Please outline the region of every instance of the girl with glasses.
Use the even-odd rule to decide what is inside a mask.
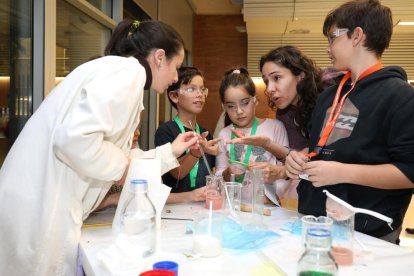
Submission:
[[[196,131],[203,139],[200,144],[206,155],[210,168],[214,167],[215,163],[215,158],[218,148],[217,143],[219,139],[213,139],[212,135],[204,128],[197,123],[197,116],[203,109],[208,92],[208,89],[204,87],[204,81],[202,73],[196,68],[192,67],[182,67],[178,69],[178,81],[167,88],[168,98],[171,104],[177,111],[177,115],[171,120],[160,125],[155,134],[155,145],[158,146],[171,142],[181,133]],[[203,161],[202,154],[199,149],[191,149],[181,155],[178,159],[180,166],[166,173],[162,176],[164,184],[172,188],[167,203],[177,203],[199,201],[205,201],[205,195],[206,175],[210,175]]]
[[[220,86],[220,97],[226,114],[232,123],[220,131],[219,136],[221,140],[216,162],[216,174],[222,175],[225,181],[229,181],[231,174],[235,174],[236,181],[247,183],[243,175],[233,170],[233,166],[229,166],[229,160],[252,165],[264,162],[276,165],[282,165],[282,162],[271,152],[267,150],[271,144],[279,147],[288,148],[288,140],[286,130],[282,123],[278,120],[257,118],[255,114],[256,104],[257,106],[255,86],[246,69],[240,68],[235,70],[233,69],[226,72]],[[266,197],[275,204],[279,204],[277,198],[287,186],[287,181],[283,180],[270,181],[266,181],[265,190]],[[269,144],[263,147],[255,145],[231,144],[231,140],[236,138],[236,134],[241,135],[242,132],[246,137],[257,135],[266,138]]]

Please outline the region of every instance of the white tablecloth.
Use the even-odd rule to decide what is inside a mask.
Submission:
[[[280,229],[281,225],[298,218],[297,213],[281,208],[272,208],[272,215],[263,217],[264,224],[270,229],[281,235],[274,244],[253,252],[238,254],[225,249],[220,256],[212,258],[202,258],[195,260],[188,259],[184,253],[192,252],[192,234],[186,234],[186,226],[191,223],[192,214],[197,211],[205,210],[202,204],[177,204],[175,205],[166,205],[163,211],[161,228],[158,234],[158,245],[156,254],[146,259],[142,266],[142,272],[152,268],[152,264],[158,261],[169,260],[177,262],[179,266],[179,275],[223,275],[227,276],[234,275],[240,276],[244,275],[276,275],[274,271],[278,268],[287,275],[296,275],[296,263],[303,251],[300,237]],[[357,232],[356,237],[365,245],[369,252],[363,251],[361,247],[355,244],[355,250],[354,265],[347,267],[339,267],[339,275],[401,275],[414,275],[414,251],[402,248],[398,246]],[[113,243],[111,227],[94,227],[83,229],[80,250],[82,265],[87,276],[99,276],[112,275],[97,259],[98,252],[102,251]],[[140,271],[136,271],[128,275],[137,276]],[[241,213],[245,218],[251,214]],[[265,274],[265,271],[274,272],[271,274]]]

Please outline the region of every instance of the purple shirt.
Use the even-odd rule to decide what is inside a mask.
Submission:
[[[276,118],[281,121],[284,125],[286,129],[288,137],[289,143],[290,148],[294,150],[300,151],[301,150],[308,147],[308,140],[303,136],[299,127],[295,124],[294,115],[296,109],[297,108],[291,105],[286,108],[282,110],[277,110],[276,114]]]

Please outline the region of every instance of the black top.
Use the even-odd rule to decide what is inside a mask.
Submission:
[[[414,88],[407,83],[404,69],[397,67],[386,67],[360,80],[346,99],[340,115],[326,145],[315,160],[329,160],[352,164],[391,164],[395,166],[409,179],[414,183]],[[326,197],[321,190],[326,190],[354,206],[375,211],[394,219],[393,225],[394,230],[400,227],[411,199],[412,189],[404,189],[386,190],[345,183],[317,188],[308,181],[302,180],[298,186],[299,204],[299,212],[304,214],[325,215],[325,205]],[[319,97],[313,112],[310,124],[310,151],[312,151],[317,143],[324,125],[329,115],[329,111],[338,86],[335,85],[324,91]],[[370,215],[357,214],[355,218],[355,230],[377,237],[381,237],[393,231],[384,222]],[[347,92],[351,86],[350,80],[342,88],[342,93]]]
[[[165,173],[162,177],[164,184],[165,184],[172,188],[171,192],[176,193],[181,192],[185,192],[189,191],[205,186],[206,180],[205,176],[209,174],[207,169],[204,163],[203,158],[199,158],[199,164],[198,171],[196,179],[196,187],[191,189],[190,174],[189,174],[179,181],[170,174],[169,172]],[[155,146],[160,146],[166,143],[171,142],[181,133],[180,129],[175,121],[168,121],[159,126],[155,134]],[[215,156],[210,155],[206,153],[206,157],[208,161],[210,168],[213,168],[215,165]],[[201,134],[207,130],[200,126],[199,125]],[[209,140],[213,139],[212,135],[209,133],[206,139]],[[186,131],[192,131],[191,129],[184,127]],[[186,154],[185,152],[182,156]]]

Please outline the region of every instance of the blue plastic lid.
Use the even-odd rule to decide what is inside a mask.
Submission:
[[[153,269],[162,269],[170,271],[175,273],[175,275],[178,275],[178,263],[171,261],[161,261],[153,264]]]
[[[147,180],[141,179],[134,179],[130,181],[130,183],[135,185],[138,184],[147,184]]]

